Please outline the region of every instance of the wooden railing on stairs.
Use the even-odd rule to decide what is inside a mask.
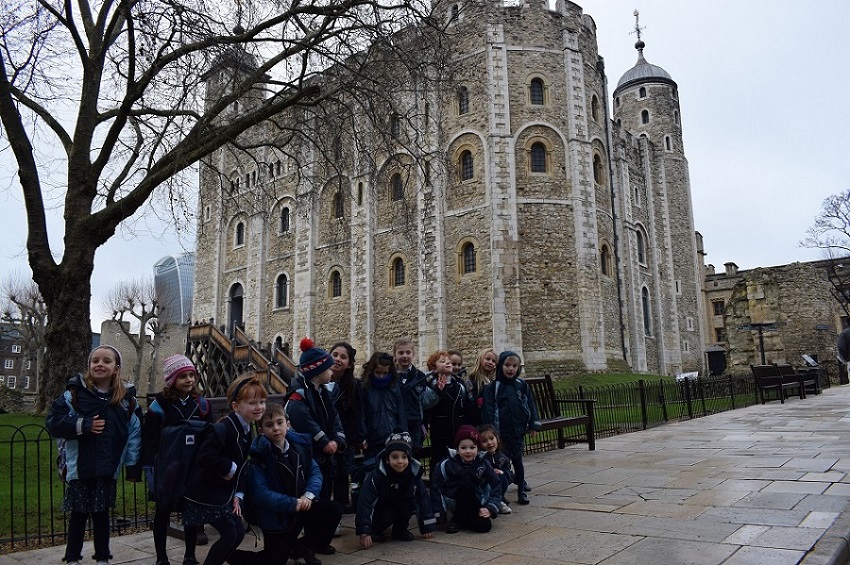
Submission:
[[[265,384],[270,393],[285,394],[292,378],[296,375],[297,369],[293,361],[281,351],[275,348],[272,361],[250,340],[241,328],[236,327],[233,340],[229,339],[224,333],[213,325],[204,323],[192,326],[188,329],[186,354],[194,363],[198,371],[201,389],[208,398],[224,397],[228,386],[236,377],[252,372]]]

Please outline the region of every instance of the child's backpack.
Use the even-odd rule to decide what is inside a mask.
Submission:
[[[67,483],[67,440],[64,438],[56,438],[57,458],[56,457],[57,472],[62,481]],[[137,407],[135,396],[130,396],[127,401],[127,415],[128,423]],[[70,388],[72,414],[78,412],[77,395],[77,388]]]
[[[226,431],[223,425],[195,419],[187,419],[162,428],[159,450],[154,459],[154,486],[153,499],[157,505],[177,509],[186,492],[190,477],[194,460],[201,436],[208,428],[212,428],[222,442],[225,441]]]

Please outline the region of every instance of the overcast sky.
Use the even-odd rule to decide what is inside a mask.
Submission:
[[[846,61],[847,41],[841,39],[850,27],[850,3],[845,0],[814,0],[804,3],[786,0],[713,0],[709,2],[658,0],[587,0],[578,3],[596,21],[600,53],[605,59],[610,95],[621,75],[636,63],[633,10],[639,9],[647,62],[663,67],[678,84],[685,150],[689,165],[696,228],[703,236],[708,261],[722,271],[724,262],[734,261],[742,269],[819,259],[820,252],[798,246],[827,196],[847,189],[850,166],[847,138],[850,121],[850,104],[843,100],[850,91],[850,64]],[[150,216],[125,229],[98,252],[93,280],[92,319],[96,332],[105,313],[101,307],[102,298],[119,280],[150,277],[153,263],[165,255],[192,249],[191,236],[177,235],[168,225]],[[25,253],[25,217],[8,150],[0,155],[0,225],[4,225],[0,245],[0,279],[16,272],[29,276]]]

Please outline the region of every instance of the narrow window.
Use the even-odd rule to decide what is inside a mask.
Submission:
[[[601,273],[605,276],[611,276],[611,256],[609,248],[607,244],[603,244],[601,249],[600,256],[600,261]]]
[[[472,179],[474,175],[474,166],[473,157],[471,151],[466,150],[461,153],[460,162],[461,177],[461,181]]]
[[[245,241],[245,227],[244,223],[240,222],[236,224],[235,237],[235,245],[239,246],[244,245]]]
[[[209,221],[211,217],[211,208],[208,204],[204,209],[204,217],[205,221]]]
[[[645,98],[647,94],[646,88],[645,87],[641,87],[639,90],[639,98]]]
[[[716,342],[725,342],[726,340],[726,334],[725,329],[721,328],[715,328],[715,336]]]
[[[459,6],[456,4],[452,6],[451,11],[450,21],[452,22],[456,22],[458,20],[459,16]]]
[[[672,150],[672,144],[670,136],[668,135],[669,136],[665,136],[665,148],[668,152]]]
[[[391,125],[391,135],[394,137],[399,137],[401,133],[401,124],[398,115],[394,114],[391,117],[390,127]]]
[[[465,86],[461,86],[458,91],[458,112],[460,116],[469,112],[469,94],[468,90]]]
[[[397,173],[392,176],[391,180],[392,198],[393,201],[398,201],[404,199],[404,189],[402,181],[400,174]]]
[[[651,315],[650,302],[650,298],[648,289],[644,287],[642,290],[642,306],[643,316],[644,330],[646,335],[652,335]]]
[[[649,114],[648,110],[643,110],[641,113],[641,120],[642,124],[648,124],[649,122]]]
[[[277,176],[280,176],[282,171],[282,167],[281,162],[280,160],[277,160],[275,164]]]
[[[595,122],[599,122],[599,104],[598,99],[594,94],[591,100],[591,117]]]
[[[363,201],[363,184],[364,183],[360,182],[358,183],[357,200],[358,206],[362,205]]]
[[[638,260],[640,264],[646,264],[646,254],[645,243],[643,233],[639,230],[636,231],[637,246]]]
[[[531,172],[536,173],[547,173],[547,153],[546,148],[543,143],[537,142],[531,146],[530,156],[531,160]]]
[[[600,185],[604,184],[604,168],[600,154],[594,154],[593,161],[593,170],[594,182]]]
[[[475,273],[477,270],[477,262],[475,246],[471,243],[466,243],[463,248],[462,257],[463,255],[463,267],[462,274],[468,274]]]
[[[277,277],[275,288],[275,308],[283,308],[287,306],[288,300],[288,277],[284,274],[282,274]]]
[[[342,293],[342,278],[340,272],[335,270],[331,275],[331,297],[336,298],[341,297]]]
[[[334,218],[339,219],[344,218],[344,199],[342,193],[339,191],[335,193],[333,201],[333,210]]]
[[[530,81],[529,90],[530,100],[532,105],[544,105],[544,84],[541,78],[535,78]]]
[[[280,233],[288,233],[290,230],[290,211],[289,207],[283,207],[281,211],[280,218]]]
[[[274,179],[275,177],[274,165],[270,163],[267,166],[270,179]]]
[[[615,100],[615,106],[618,107],[620,106],[620,97],[616,97]]]
[[[674,120],[675,124],[679,125],[679,113],[678,111],[674,111]]]
[[[404,261],[400,258],[396,258],[392,264],[392,287],[399,287],[405,285],[405,266]]]

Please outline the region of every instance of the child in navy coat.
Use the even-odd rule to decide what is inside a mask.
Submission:
[[[412,541],[414,537],[407,528],[412,515],[417,514],[420,532],[425,539],[431,538],[436,527],[436,520],[432,511],[428,493],[422,480],[423,469],[419,461],[412,457],[412,440],[410,434],[398,428],[386,439],[385,448],[381,453],[378,465],[366,478],[363,482],[358,503],[355,526],[361,547],[368,549],[375,542],[382,542],[386,540],[384,530],[392,525],[392,538],[404,541]]]

